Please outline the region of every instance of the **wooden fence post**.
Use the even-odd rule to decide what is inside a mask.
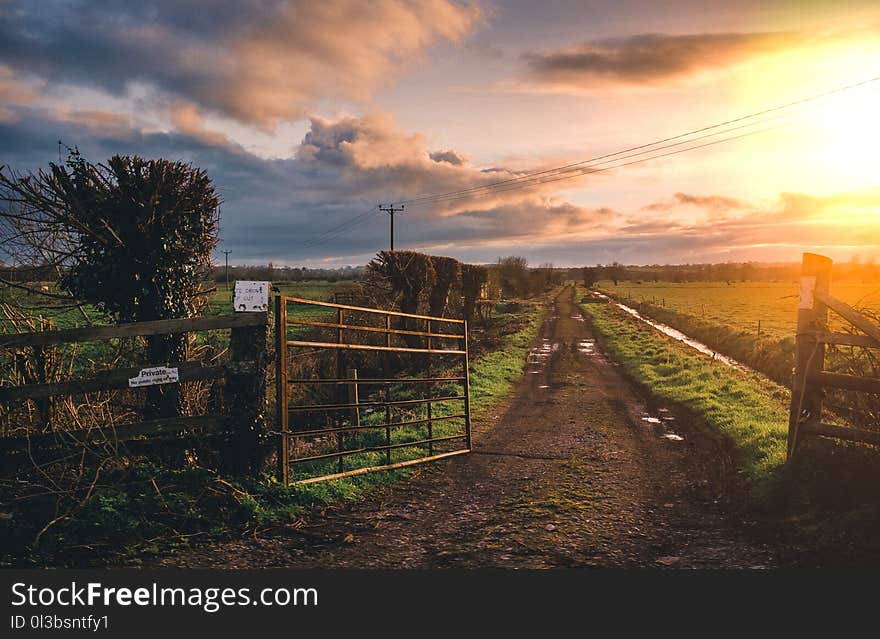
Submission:
[[[228,441],[229,445],[224,453],[223,466],[239,471],[252,472],[258,469],[264,460],[266,443],[269,438],[267,431],[267,390],[266,377],[269,360],[269,352],[267,342],[268,314],[264,312],[265,322],[256,326],[236,327],[231,329],[229,374],[226,381],[225,392],[231,424],[231,435]]]
[[[359,392],[358,383],[347,384],[348,389],[347,398],[347,403],[357,405],[359,402]],[[355,407],[352,411],[352,425],[357,428],[361,427],[360,409]],[[350,368],[346,370],[346,379],[358,380],[358,368]]]
[[[787,453],[789,459],[793,458],[798,442],[798,433],[802,424],[806,422],[817,422],[821,419],[822,403],[822,389],[808,383],[807,379],[811,374],[820,372],[824,369],[825,347],[819,340],[819,332],[827,327],[828,313],[827,306],[816,299],[816,293],[830,294],[832,259],[811,253],[804,253],[803,257],[798,308],[795,369],[793,377]]]
[[[290,395],[290,390],[287,385],[287,298],[279,293],[275,298],[275,427],[278,432],[278,463],[277,478],[286,486],[289,480],[290,465],[289,444],[287,433],[289,417],[287,411],[288,399]]]

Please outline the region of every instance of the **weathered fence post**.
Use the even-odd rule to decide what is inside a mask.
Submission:
[[[355,380],[355,383],[347,384],[348,390],[347,399],[347,403],[356,405],[359,404],[359,391],[358,384]],[[361,427],[360,409],[356,407],[352,409],[352,424],[356,429]],[[358,368],[351,368],[346,370],[346,379],[358,380]]]
[[[224,465],[231,469],[250,472],[255,470],[262,464],[265,454],[265,444],[269,438],[267,431],[267,388],[266,375],[270,357],[267,342],[268,314],[264,312],[265,322],[255,326],[231,328],[229,370],[225,389],[231,426],[231,434],[223,461]]]
[[[787,452],[789,460],[793,457],[798,441],[798,431],[803,423],[820,421],[822,406],[822,389],[807,382],[811,374],[820,372],[824,369],[825,346],[819,339],[819,332],[826,327],[828,318],[828,307],[817,299],[815,293],[830,294],[832,259],[811,253],[804,253],[803,258],[798,307],[795,369],[793,377]]]
[[[277,437],[277,479],[286,485],[289,479],[289,475],[288,406],[289,390],[288,386],[287,309],[287,301],[283,295],[279,294],[275,296],[275,331],[276,385],[276,428],[279,433]]]

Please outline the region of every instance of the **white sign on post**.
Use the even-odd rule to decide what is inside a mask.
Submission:
[[[236,312],[268,312],[269,298],[270,282],[262,281],[235,281],[233,300],[233,310]]]
[[[173,368],[161,366],[145,368],[140,370],[138,375],[128,380],[129,388],[175,383],[179,382],[178,368]]]
[[[816,276],[811,275],[809,276],[802,276],[800,280],[800,287],[798,309],[813,309],[814,305],[814,293],[816,286],[817,279]]]

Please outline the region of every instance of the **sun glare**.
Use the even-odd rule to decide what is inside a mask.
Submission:
[[[819,162],[818,171],[834,190],[851,190],[875,187],[880,183],[880,165],[877,160],[880,147],[880,87],[872,86],[865,89],[838,95],[830,99],[828,107],[819,112],[814,120],[815,124],[810,137],[816,151],[815,157]]]

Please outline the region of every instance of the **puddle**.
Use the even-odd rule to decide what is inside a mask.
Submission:
[[[668,441],[683,441],[684,437],[671,431],[670,428],[675,420],[674,416],[670,414],[670,409],[663,407],[659,407],[655,409],[650,409],[652,413],[656,410],[657,417],[648,413],[644,413],[641,419],[646,425],[652,429],[653,433],[659,437]]]
[[[549,385],[539,385],[538,389],[545,389],[549,388]]]
[[[646,317],[640,314],[637,310],[615,301],[603,294],[595,292],[593,294],[603,299],[613,302],[617,307],[636,318],[642,321],[668,336],[681,342],[702,353],[711,357],[713,361],[717,361],[730,367],[744,371],[750,371],[751,369],[738,361],[716,352],[708,346],[669,326]]]

